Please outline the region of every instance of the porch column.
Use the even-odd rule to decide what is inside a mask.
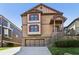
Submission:
[[[63,27],[64,24],[62,19],[62,25],[61,23],[62,30],[62,34],[65,32],[63,31],[64,29],[64,25]]]
[[[55,34],[55,18],[54,20],[54,36]]]

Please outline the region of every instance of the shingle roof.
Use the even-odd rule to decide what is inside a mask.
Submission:
[[[31,10],[36,8],[41,5],[42,6],[44,6],[50,9],[55,11],[60,14],[64,14],[63,13],[50,7],[49,7],[44,4],[38,4],[38,5],[29,10],[30,11]],[[23,13],[22,12],[21,16],[27,13],[28,11],[27,11]]]
[[[23,13],[22,15],[32,12],[33,14],[34,11],[31,10],[35,10],[35,13],[38,12],[38,13],[42,13],[42,11],[38,10],[34,8],[34,9],[29,10]]]
[[[71,25],[76,21],[79,20],[79,17],[77,18],[70,23],[67,27],[67,28]]]

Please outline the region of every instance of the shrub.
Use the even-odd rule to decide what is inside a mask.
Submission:
[[[7,45],[5,46],[9,47],[13,47],[15,45],[12,43],[7,43]]]
[[[59,41],[56,41],[55,44],[56,47],[79,47],[79,40],[63,40]]]

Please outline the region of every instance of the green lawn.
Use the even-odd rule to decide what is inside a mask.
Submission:
[[[50,52],[54,55],[63,55],[65,53],[69,53],[73,55],[79,55],[79,47],[77,48],[73,47],[69,48],[62,48],[56,47],[52,47],[48,49],[50,50]]]
[[[0,52],[2,50],[9,49],[11,47],[0,47]]]

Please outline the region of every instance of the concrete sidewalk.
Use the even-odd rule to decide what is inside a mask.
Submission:
[[[15,55],[51,55],[51,54],[47,47],[22,47],[21,50]]]
[[[21,47],[12,47],[14,48],[10,48],[5,50],[0,51],[0,55],[13,55],[19,51],[20,51]]]

